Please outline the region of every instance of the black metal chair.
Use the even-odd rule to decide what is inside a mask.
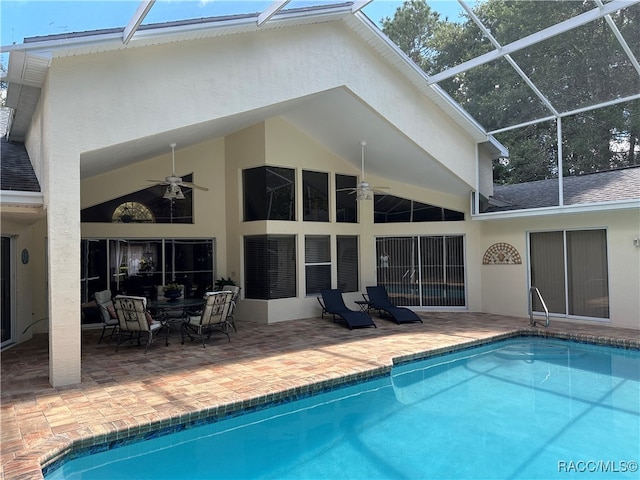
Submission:
[[[206,293],[206,303],[201,314],[197,316],[190,316],[182,323],[181,328],[182,344],[184,344],[186,334],[193,341],[192,334],[199,336],[204,349],[205,345],[204,338],[205,333],[209,339],[212,333],[218,331],[226,335],[230,342],[229,329],[230,325],[228,317],[232,304],[233,292],[229,291],[223,291],[219,292]]]

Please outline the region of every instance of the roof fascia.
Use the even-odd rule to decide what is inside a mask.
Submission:
[[[38,207],[42,207],[44,204],[44,195],[40,192],[30,192],[7,190],[0,190],[0,205],[3,207],[11,206]]]
[[[621,200],[574,205],[547,207],[529,209],[515,210],[503,212],[471,213],[471,219],[479,221],[510,219],[532,217],[542,217],[571,214],[592,213],[635,209],[640,211],[640,199],[631,199],[627,200]]]
[[[494,138],[489,135],[483,127],[446,92],[438,85],[431,82],[429,76],[414,62],[393,42],[362,12],[357,12],[352,16],[357,19],[388,48],[396,54],[403,62],[407,67],[409,72],[419,78],[419,83],[423,83],[423,87],[430,89],[438,96],[466,122],[472,134],[478,143],[483,143],[487,142],[499,151],[502,156],[508,156],[508,150]]]
[[[89,32],[85,35],[69,36],[54,38],[43,37],[43,40],[36,40],[20,44],[0,46],[0,53],[19,51],[48,52],[64,51],[66,49],[101,44],[115,48],[122,48],[123,33],[122,29],[106,31]],[[136,30],[134,40],[161,38],[172,35],[233,27],[252,27],[257,30],[257,15],[248,15],[242,14],[226,18],[220,17],[212,17],[195,21],[188,21],[163,24],[148,25]],[[335,4],[320,8],[306,9],[302,8],[278,12],[269,23],[284,22],[309,17],[326,18],[351,12],[351,2],[342,4]],[[126,47],[131,48],[135,46],[136,42],[130,42]]]

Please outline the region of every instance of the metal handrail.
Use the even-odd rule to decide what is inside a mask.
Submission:
[[[533,302],[532,297],[533,293],[536,293],[538,298],[541,303],[545,313],[546,322],[545,323],[545,327],[548,327],[550,322],[549,316],[549,312],[545,302],[538,288],[533,286],[529,290],[529,306],[530,326],[534,327],[536,326],[536,322],[533,317]]]

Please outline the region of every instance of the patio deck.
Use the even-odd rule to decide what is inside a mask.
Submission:
[[[46,334],[37,335],[31,340],[1,353],[1,477],[8,479],[42,479],[41,467],[74,448],[85,447],[132,435],[215,416],[289,396],[308,393],[345,382],[388,371],[394,361],[422,358],[429,352],[449,351],[459,346],[522,333],[534,333],[640,349],[640,331],[614,328],[603,325],[552,321],[550,328],[530,328],[528,319],[485,314],[453,313],[421,313],[424,324],[398,324],[373,316],[378,327],[351,331],[327,318],[306,319],[266,325],[238,322],[238,333],[231,333],[231,343],[222,335],[214,335],[203,349],[198,340],[180,345],[179,332],[172,332],[169,346],[165,346],[163,338],[157,338],[145,356],[144,349],[125,344],[115,353],[115,342],[98,344],[99,330],[83,331],[82,383],[54,389],[48,384],[48,340]]]

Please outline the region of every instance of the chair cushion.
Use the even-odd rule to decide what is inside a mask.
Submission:
[[[149,327],[151,327],[155,322],[153,318],[149,312],[146,312],[146,316]]]
[[[111,319],[117,319],[115,308],[112,301],[109,301],[109,302],[105,304],[105,308],[106,308],[109,314]]]

